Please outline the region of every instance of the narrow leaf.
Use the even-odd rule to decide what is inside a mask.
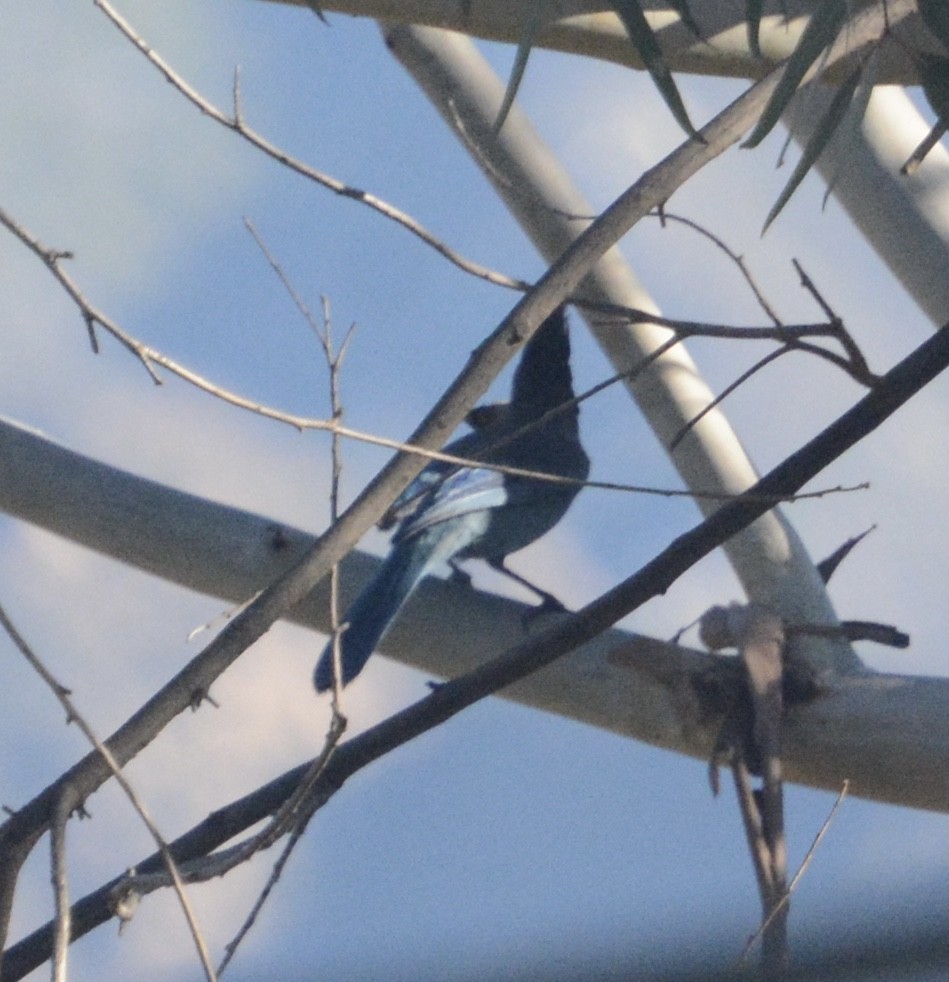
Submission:
[[[763,6],[763,0],[747,0],[746,5],[746,21],[749,47],[753,56],[757,58],[761,57],[760,44],[760,24]]]
[[[918,0],[919,12],[926,26],[942,43],[949,53],[949,4],[944,0]]]
[[[683,24],[687,27],[689,31],[699,39],[704,40],[700,27],[692,15],[687,0],[668,0],[670,6],[675,10]]]
[[[787,61],[784,72],[752,133],[742,146],[748,148],[757,146],[774,127],[812,64],[835,40],[845,19],[847,11],[847,0],[823,0],[817,6],[796,48]]]
[[[637,0],[611,0],[611,4],[623,23],[634,47],[675,119],[692,138],[700,139],[689,118],[683,102],[666,63],[655,35],[649,25]]]
[[[837,129],[852,100],[862,69],[858,67],[839,88],[835,96],[804,149],[802,155],[785,187],[766,218],[762,231],[762,235],[778,215],[822,152]]]
[[[838,138],[841,150],[835,167],[828,181],[822,201],[822,208],[826,206],[828,200],[846,166],[846,149],[856,146],[864,116],[877,79],[880,60],[879,53],[883,50],[883,46],[874,46],[862,64],[862,73],[846,121],[840,129]]]
[[[316,1],[317,0],[304,0],[305,5],[309,7],[314,14],[326,25],[329,26],[329,23],[322,9]]]
[[[949,59],[939,56],[917,55],[919,66],[923,91],[929,104],[938,117],[943,126],[949,127]]]
[[[858,544],[876,528],[875,524],[858,535],[847,540],[829,556],[816,564],[816,568],[822,580],[826,584],[841,563]]]
[[[541,25],[541,18],[540,14],[541,4],[528,4],[528,13],[523,32],[519,40],[515,60],[499,111],[493,126],[495,134],[500,131],[514,101],[524,75],[532,46]]]

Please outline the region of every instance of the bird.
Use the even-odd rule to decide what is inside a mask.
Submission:
[[[563,476],[571,481],[559,483],[504,473],[487,467],[463,466],[436,460],[427,465],[392,504],[378,525],[383,531],[395,527],[387,557],[343,617],[340,647],[341,685],[347,685],[359,674],[399,611],[425,573],[446,562],[456,577],[471,582],[457,564],[466,559],[481,559],[535,593],[542,601],[536,612],[565,609],[556,598],[506,567],[505,559],[551,530],[563,517],[589,474],[590,463],[579,436],[579,407],[574,400],[566,310],[561,305],[546,319],[525,345],[513,379],[510,401],[474,408],[466,419],[473,431],[446,446],[446,453],[472,460]],[[313,673],[318,693],[333,689],[334,671],[333,641],[328,642]],[[532,426],[557,407],[561,410]]]

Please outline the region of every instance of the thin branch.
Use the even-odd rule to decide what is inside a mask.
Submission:
[[[315,430],[328,432],[332,435],[459,466],[480,466],[513,476],[554,483],[578,485],[585,488],[660,496],[715,500],[728,500],[735,495],[723,492],[660,488],[605,481],[581,481],[563,476],[491,462],[479,461],[350,428],[343,424],[339,415],[324,419],[291,414],[262,404],[222,387],[135,338],[88,301],[78,286],[60,266],[60,258],[71,254],[46,247],[0,207],[0,222],[38,256],[50,270],[79,309],[85,323],[101,326],[137,357],[157,384],[162,383],[152,365],[159,365],[194,387],[229,404],[302,431]],[[698,336],[741,338],[745,331],[748,338],[776,337],[773,328],[732,328],[688,322],[675,322],[652,315],[629,311],[632,316],[646,317],[663,325],[680,323],[683,337]],[[564,410],[637,373],[668,347],[663,346],[629,372],[616,375],[592,388],[544,417]],[[794,336],[812,336],[828,333],[822,325],[797,325],[782,329]],[[830,494],[863,489],[862,485],[827,488],[801,495],[794,499],[817,498]],[[341,358],[350,339],[348,334],[340,351]],[[611,310],[622,312],[629,309],[612,305]],[[680,339],[672,338],[667,346],[674,346]]]
[[[289,829],[291,836],[274,865],[270,876],[237,934],[225,947],[225,954],[218,968],[218,975],[222,974],[253,925],[279,879],[286,864],[303,834],[312,811],[306,804],[306,799],[344,735],[348,722],[341,710],[341,670],[337,662],[331,704],[331,719],[322,750],[299,787],[277,814],[268,827],[252,842],[235,850],[234,865],[244,862],[261,849],[267,848]],[[340,390],[340,376],[343,360],[353,333],[353,326],[346,332],[338,352],[334,348],[329,302],[324,296],[322,303],[323,322],[320,326],[280,265],[251,223],[245,218],[245,225],[321,345],[330,380],[330,409],[333,420],[341,419],[343,414]],[[340,434],[333,432],[331,449],[330,521],[335,523],[339,516],[339,481],[342,470]],[[338,563],[330,571],[330,616],[335,659],[339,659],[339,632]]]
[[[819,845],[832,825],[841,806],[849,790],[849,782],[845,779],[830,811],[821,826],[778,906],[775,907],[749,940],[738,961],[740,965],[747,957],[756,942],[770,926],[773,920],[789,902],[790,896],[796,888],[812,861]]]
[[[205,943],[173,858],[164,839],[146,810],[144,805],[121,771],[121,767],[107,746],[102,743],[71,700],[69,691],[50,672],[15,627],[2,606],[0,606],[0,625],[33,669],[47,685],[65,710],[68,722],[75,722],[84,735],[105,763],[153,838],[163,858],[200,958],[206,978],[211,982],[216,978]],[[62,809],[66,807],[66,816],[83,797],[67,779],[56,783],[58,787],[53,808],[54,822],[61,818]],[[68,918],[64,926],[57,918],[58,930],[64,930],[68,938]],[[54,866],[62,870],[62,863],[56,860],[54,847]],[[59,844],[64,843],[64,829],[58,839]],[[65,952],[62,958],[62,972],[65,973]],[[65,891],[64,871],[61,890]],[[57,877],[57,900],[59,900],[59,890]],[[59,943],[59,933],[57,933],[57,951]]]
[[[776,350],[761,358],[739,376],[680,428],[673,438],[670,444],[670,450],[675,449],[684,438],[707,414],[713,410],[746,381],[759,371],[788,351],[788,346],[776,349]]]
[[[748,380],[773,361],[792,351],[806,352],[827,360],[864,386],[873,386],[878,380],[878,376],[870,370],[864,355],[846,328],[843,321],[823,298],[812,281],[805,273],[797,260],[793,260],[793,264],[800,277],[801,284],[817,302],[827,318],[827,323],[815,331],[808,327],[787,327],[780,324],[773,329],[773,339],[783,342],[779,348],[760,359],[744,372],[681,427],[670,442],[670,449],[674,449],[696,424]],[[801,339],[809,336],[822,336],[834,338],[844,350],[845,356]],[[760,337],[765,337],[768,329],[751,329]]]
[[[263,831],[246,842],[230,849],[223,855],[211,857],[212,863],[192,864],[189,878],[193,881],[222,876],[263,849],[267,848],[289,831],[289,838],[272,869],[271,874],[242,925],[235,936],[225,947],[225,954],[218,968],[218,975],[222,974],[236,952],[240,944],[255,924],[260,912],[274,889],[292,853],[300,841],[310,819],[321,802],[313,793],[338,747],[347,725],[347,720],[338,708],[338,699],[334,699],[330,725],[320,754],[307,768],[303,778],[287,797],[267,827]],[[149,885],[150,890],[166,884],[158,882]],[[163,881],[166,875],[159,874]]]
[[[673,222],[681,224],[707,239],[733,262],[748,286],[765,315],[771,320],[775,327],[782,327],[782,323],[765,297],[745,263],[744,258],[733,250],[725,241],[698,222],[680,215],[669,212],[663,206],[652,215],[657,218],[664,227],[667,222]]]
[[[467,273],[500,286],[522,290],[529,289],[530,284],[507,276],[467,259],[446,244],[411,216],[373,194],[340,181],[295,158],[246,125],[242,111],[239,73],[235,72],[233,90],[234,106],[233,115],[229,116],[203,96],[169,65],[107,0],[94,0],[95,4],[111,22],[182,95],[205,115],[234,132],[272,159],[338,195],[360,202],[401,226]]]
[[[70,942],[71,921],[67,879],[66,848],[66,827],[73,805],[68,789],[64,789],[55,806],[50,831],[51,875],[54,891],[55,925],[52,974],[53,982],[67,982],[68,947]]]
[[[423,699],[338,747],[323,769],[309,799],[315,807],[332,796],[350,776],[393,749],[426,732],[479,701],[543,667],[592,638],[652,597],[663,594],[684,572],[768,509],[755,498],[761,494],[788,493],[800,487],[875,429],[949,365],[949,323],[886,374],[878,386],[810,442],[773,469],[752,488],[753,497],[728,502],[712,516],[678,538],[639,571],[564,621],[531,637],[459,678],[445,683]],[[48,929],[41,929],[6,953],[11,982],[48,958]],[[37,812],[48,817],[51,798],[63,784],[63,778],[10,819],[5,830],[12,844],[17,840],[16,830],[9,827],[26,822],[34,835]],[[278,798],[278,804],[269,803],[267,815],[298,786],[300,779],[312,765],[305,765],[269,785],[266,790]],[[112,906],[105,908],[98,890],[85,931],[111,916]],[[224,842],[235,834],[234,827],[216,828]],[[251,812],[252,824],[263,816]],[[265,602],[273,588],[261,596]]]
[[[871,372],[859,347],[844,326],[843,321],[836,316],[829,304],[823,297],[812,280],[805,272],[800,262],[795,259],[793,264],[800,277],[802,287],[809,292],[830,322],[837,326],[837,337],[849,357],[854,369],[862,375],[865,384],[871,385],[876,382],[876,376]],[[854,378],[861,379],[855,373]]]

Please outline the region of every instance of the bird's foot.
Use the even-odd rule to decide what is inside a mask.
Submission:
[[[449,563],[450,570],[449,581],[465,588],[471,588],[472,582],[472,576],[454,562]]]
[[[559,614],[568,613],[567,608],[557,598],[550,594],[545,593],[540,604],[525,611],[522,617],[522,625],[526,631],[530,625],[539,618],[551,614]]]

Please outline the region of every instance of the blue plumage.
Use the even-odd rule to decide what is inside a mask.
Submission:
[[[350,682],[363,668],[388,627],[422,576],[437,564],[478,557],[537,592],[547,607],[560,607],[556,599],[507,570],[504,557],[534,542],[557,524],[580,489],[578,484],[559,484],[507,475],[487,468],[458,466],[436,461],[426,467],[393,504],[379,525],[384,529],[396,526],[389,554],[343,618],[348,627],[341,636],[342,684]],[[445,448],[452,455],[586,480],[590,462],[579,441],[578,408],[574,405],[542,424],[515,435],[549,411],[574,398],[565,310],[559,307],[527,342],[515,374],[509,404],[478,408],[468,418],[475,430]],[[333,661],[331,644],[326,646],[316,667],[314,681],[319,692],[332,688]]]

